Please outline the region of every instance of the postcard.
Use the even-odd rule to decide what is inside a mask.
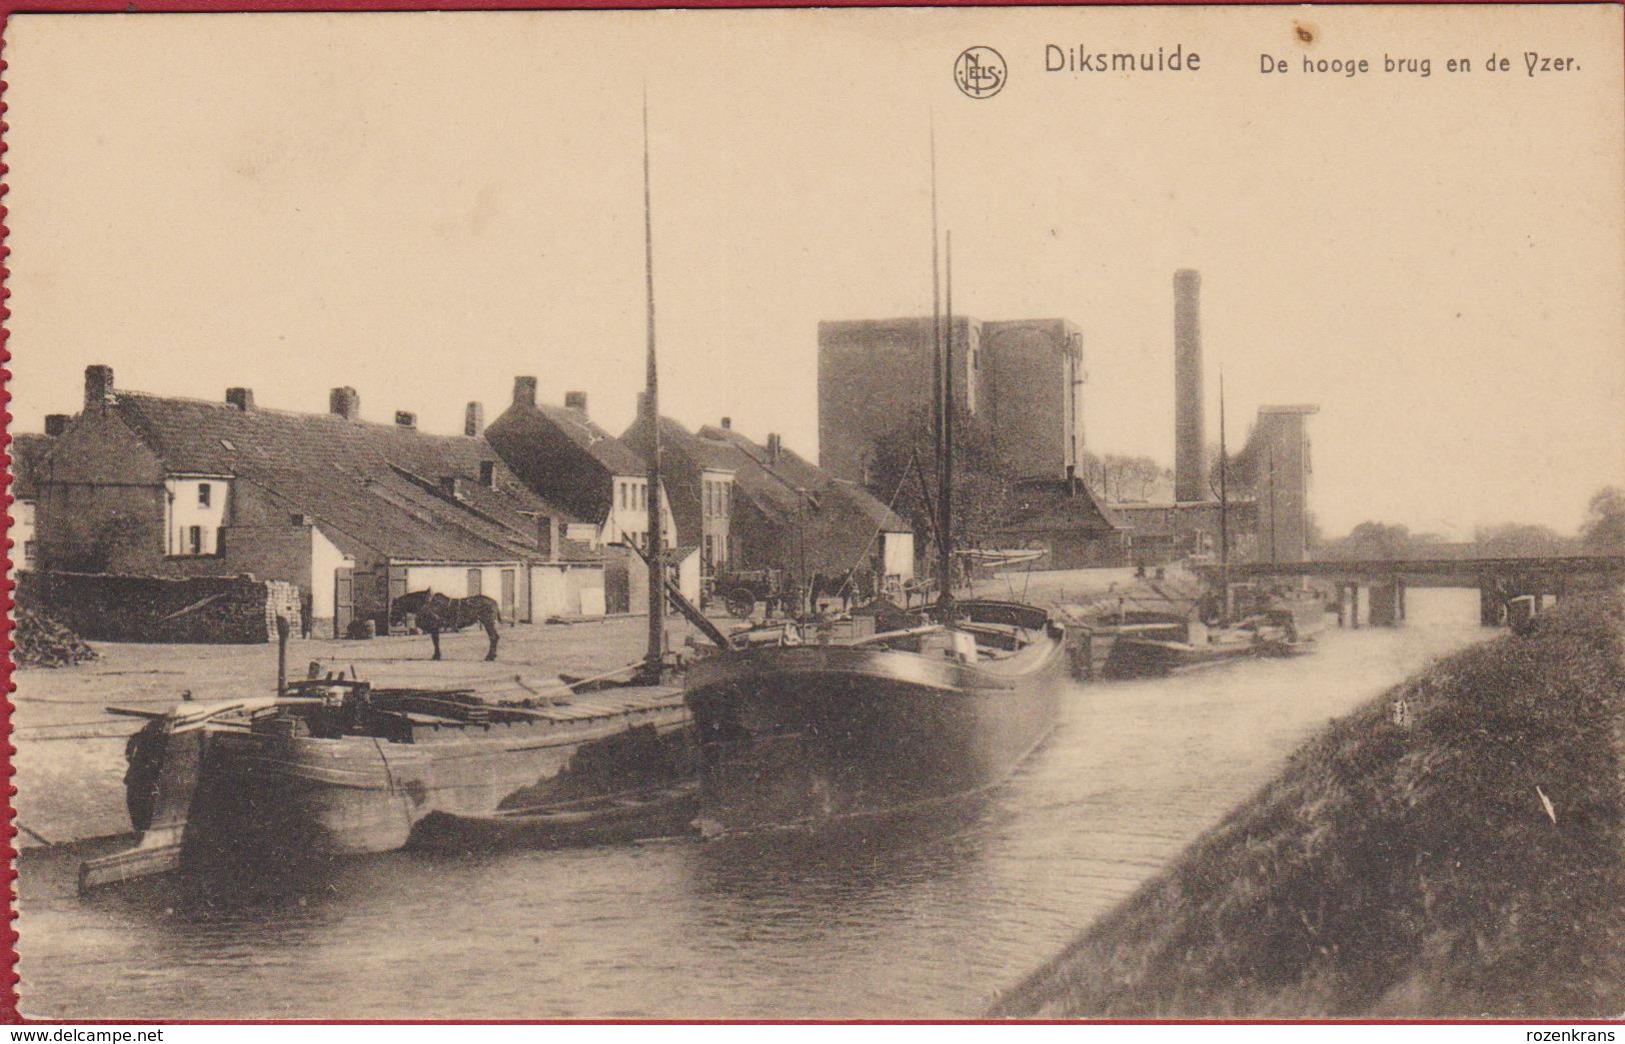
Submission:
[[[1625,77],[1619,4],[13,14],[4,26],[17,1013],[38,1020],[1588,1019],[1625,1012],[1625,813],[1618,725],[1625,720]]]

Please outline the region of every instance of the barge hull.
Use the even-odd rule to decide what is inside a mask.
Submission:
[[[345,855],[390,851],[407,846],[417,825],[430,814],[483,815],[551,793],[568,794],[590,790],[606,768],[619,770],[622,778],[670,779],[683,772],[690,732],[685,711],[674,706],[635,726],[622,723],[560,735],[520,726],[494,726],[487,735],[401,745],[374,738],[308,739],[222,733],[213,736],[201,791],[193,806],[188,841],[201,854],[238,858],[256,849],[302,851],[314,854]]]
[[[701,827],[712,836],[817,824],[855,817],[881,815],[959,799],[1000,783],[1054,726],[1070,663],[1058,642],[1052,648],[1034,651],[1040,661],[1016,678],[949,662],[934,662],[914,654],[835,647],[778,648],[730,663],[726,658],[695,668],[688,695],[700,746],[702,789]]]

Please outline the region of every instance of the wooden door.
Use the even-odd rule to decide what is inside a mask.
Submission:
[[[391,568],[388,573],[388,602],[385,607],[385,613],[379,633],[387,634],[391,632],[392,627],[391,620],[393,616],[393,601],[407,594],[408,580],[405,569],[406,568]]]
[[[354,619],[354,572],[352,567],[341,567],[334,570],[334,638],[346,638]]]
[[[517,575],[515,569],[503,569],[500,574],[501,590],[501,612],[504,621],[511,625],[517,622],[516,603],[516,585]]]

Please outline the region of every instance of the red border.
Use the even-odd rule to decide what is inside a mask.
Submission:
[[[1162,0],[1158,3],[1101,0],[824,0],[625,0],[259,0],[0,0],[0,48],[13,13],[97,13],[388,12],[545,10],[761,9],[920,7],[924,8],[1221,6],[1212,0]],[[8,912],[0,941],[4,971],[0,981],[0,1025],[424,1025],[699,1025],[952,1025],[1007,1026],[1011,1021],[980,1019],[840,1019],[818,1020],[641,1019],[469,1020],[222,1020],[82,1019],[69,1022],[25,1018],[18,1012],[15,917],[13,828],[11,746],[11,622],[10,539],[7,535],[3,551],[6,574],[0,576],[0,677],[6,698],[0,700],[0,736],[6,737],[4,772],[6,783],[0,843],[6,862],[4,881],[8,895]],[[1024,1020],[1014,1025],[1357,1025],[1611,1026],[1625,1024],[1621,1019],[1216,1019]],[[0,455],[9,469],[10,416],[9,287],[0,285],[0,414],[6,433],[0,441]],[[6,149],[5,61],[0,58],[0,280],[9,279],[9,254],[4,153]],[[1597,0],[1397,0],[1398,5],[1553,6],[1592,4]],[[1305,6],[1298,0],[1228,0],[1222,6]],[[1335,6],[1388,6],[1396,0],[1344,0]],[[0,478],[10,528],[9,474]]]

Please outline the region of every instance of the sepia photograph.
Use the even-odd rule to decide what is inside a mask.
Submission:
[[[10,13],[3,26],[14,1019],[53,1021],[1621,1020],[1625,1008],[1625,10],[1620,4],[196,12],[144,13]]]

